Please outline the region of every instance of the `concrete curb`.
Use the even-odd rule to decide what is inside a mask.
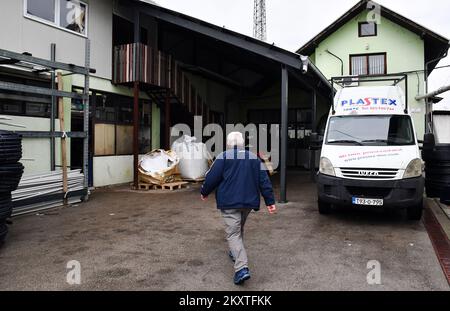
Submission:
[[[423,222],[427,231],[444,274],[450,286],[450,219],[446,213],[441,208],[440,203],[432,199],[427,199],[425,202],[425,209],[423,218]]]
[[[425,208],[430,210],[433,213],[442,229],[445,233],[448,239],[450,240],[450,207],[447,206],[440,203],[438,199],[429,199],[429,198],[425,200]]]
[[[436,204],[438,204],[444,213],[445,213],[449,220],[450,220],[450,206],[448,205],[443,204],[438,201],[437,199],[435,200]]]

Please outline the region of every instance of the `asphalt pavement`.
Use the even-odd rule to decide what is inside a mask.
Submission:
[[[228,255],[221,217],[215,207],[214,196],[206,202],[200,201],[198,185],[178,192],[137,193],[122,187],[94,191],[89,202],[68,208],[54,210],[46,213],[15,218],[7,242],[0,251],[0,289],[5,290],[208,290],[306,290],[362,290],[366,291],[393,290],[449,290],[449,286],[440,267],[427,233],[422,222],[408,221],[403,213],[368,210],[342,210],[327,216],[318,215],[316,204],[315,185],[309,181],[309,175],[297,173],[289,176],[288,194],[290,203],[278,206],[279,212],[273,216],[263,209],[250,215],[246,228],[246,243],[252,277],[243,287],[237,287],[232,283],[233,267]],[[74,271],[73,260],[80,263],[80,285],[68,285],[67,274]],[[367,277],[375,272],[381,284],[369,284]],[[379,263],[379,270],[374,270],[373,262]]]

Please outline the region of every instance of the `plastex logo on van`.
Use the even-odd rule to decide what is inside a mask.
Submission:
[[[353,106],[351,107],[358,106],[362,107],[377,106],[397,106],[397,101],[396,99],[386,98],[368,97],[366,98],[344,100],[341,101],[341,102],[342,107],[349,106]]]

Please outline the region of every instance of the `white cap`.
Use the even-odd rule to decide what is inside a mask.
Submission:
[[[238,132],[233,132],[227,135],[227,146],[230,148],[237,146],[238,147],[244,147],[244,143],[245,143],[242,133]]]

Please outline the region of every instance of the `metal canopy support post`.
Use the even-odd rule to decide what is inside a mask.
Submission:
[[[89,93],[90,83],[89,79],[90,65],[90,40],[86,38],[85,45],[85,67],[86,73],[84,77],[85,78],[84,82],[83,101],[83,130],[85,133],[89,133]],[[83,141],[83,165],[84,181],[84,185],[86,192],[85,196],[85,200],[88,200],[89,192],[88,187],[89,189],[89,135],[86,135]]]
[[[51,100],[51,109],[50,126],[50,130],[52,134],[52,136],[50,139],[50,161],[51,171],[55,171],[56,167],[55,156],[55,138],[53,135],[55,132],[55,119],[56,101],[56,97],[52,95]],[[52,43],[51,46],[51,61],[54,62],[56,61],[56,44]],[[55,71],[51,71],[51,88],[52,90],[56,90],[56,86],[55,79],[56,78]]]
[[[139,118],[139,83],[137,80],[140,75],[140,69],[138,64],[140,57],[140,49],[136,49],[134,56],[133,54],[135,67],[134,69],[136,76],[136,80],[134,83],[134,97],[133,120],[133,163],[134,181],[134,185],[135,189],[138,189],[139,178],[138,174],[139,156]],[[139,10],[135,9],[134,14],[134,42],[139,44],[140,40],[140,14]]]
[[[171,119],[170,117],[171,113],[171,109],[170,96],[169,91],[167,91],[165,99],[165,106],[164,110],[165,118],[165,125],[164,129],[165,135],[164,134],[165,140],[165,142],[164,142],[166,149],[170,149],[170,137]]]
[[[315,90],[311,90],[312,104],[312,131],[313,133],[317,133],[317,122],[318,124],[317,117],[317,94]],[[315,182],[316,178],[316,151],[312,149],[310,149],[310,165],[311,181]]]
[[[317,118],[318,114],[317,113],[317,94],[316,90],[313,89],[311,92],[312,98],[312,132],[317,132],[318,121]]]
[[[286,66],[282,64],[281,71],[281,77],[282,75],[281,84],[281,131],[280,135],[281,139],[281,150],[280,173],[280,203],[287,203],[286,184],[287,155],[288,122],[288,72]]]
[[[134,84],[134,99],[133,122],[133,163],[134,181],[134,185],[135,189],[138,189],[139,177],[138,178],[139,145],[138,134],[139,136],[139,82],[135,81]]]

